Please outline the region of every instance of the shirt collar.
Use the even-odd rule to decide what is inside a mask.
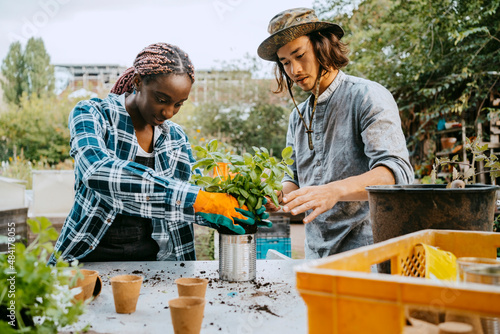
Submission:
[[[326,101],[333,93],[341,83],[343,81],[345,74],[340,70],[339,70],[336,77],[323,93],[321,94],[320,95],[318,99],[318,103],[322,103]]]

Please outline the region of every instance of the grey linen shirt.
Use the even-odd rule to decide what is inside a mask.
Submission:
[[[398,107],[391,93],[378,83],[349,75],[340,71],[331,85],[320,95],[312,124],[314,150],[310,150],[306,130],[296,110],[291,113],[287,136],[287,146],[292,146],[294,163],[291,167],[294,173],[294,180],[286,175],[283,181],[290,181],[301,187],[321,185],[359,175],[369,171],[378,166],[385,166],[392,171],[397,184],[408,184],[413,182],[414,175],[401,125]],[[369,212],[369,205],[367,201],[337,202],[332,209],[318,216],[313,222],[306,224],[305,256],[309,259],[323,257],[373,243]],[[298,106],[308,125],[312,108],[310,98]]]

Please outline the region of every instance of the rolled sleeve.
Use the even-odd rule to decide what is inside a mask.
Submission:
[[[398,107],[389,91],[381,86],[377,85],[364,98],[363,116],[361,122],[362,130],[361,134],[365,147],[364,151],[369,160],[369,170],[379,166],[384,166],[390,169],[394,176],[396,184],[409,184],[413,182],[414,176],[413,169],[409,161],[409,156],[405,138],[402,130]]]

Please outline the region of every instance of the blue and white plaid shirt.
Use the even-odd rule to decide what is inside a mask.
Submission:
[[[200,188],[189,183],[192,166],[195,162],[188,139],[181,127],[174,123],[167,121],[160,126],[161,134],[154,144],[155,162],[155,170],[134,162],[138,148],[138,144],[131,118],[115,93],[104,99],[93,99],[79,102],[71,113],[69,119],[71,154],[75,161],[75,202],[65,222],[54,249],[61,252],[64,259],[71,261],[84,257],[96,247],[118,214],[144,217],[152,219],[153,232],[151,237],[160,244],[157,260],[166,260],[169,256],[178,260],[195,260],[193,222],[208,226],[212,226],[195,215],[193,205]],[[167,247],[169,243],[173,243],[173,254],[169,254]],[[48,263],[55,263],[54,255]]]

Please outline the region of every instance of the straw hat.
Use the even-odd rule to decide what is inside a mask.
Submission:
[[[268,32],[272,35],[263,41],[258,48],[258,55],[265,60],[273,61],[277,60],[276,53],[280,48],[293,40],[297,38],[318,30],[330,29],[340,40],[344,34],[344,30],[339,25],[332,23],[323,21],[319,21],[313,9],[305,8],[295,8],[281,12],[270,20]]]

